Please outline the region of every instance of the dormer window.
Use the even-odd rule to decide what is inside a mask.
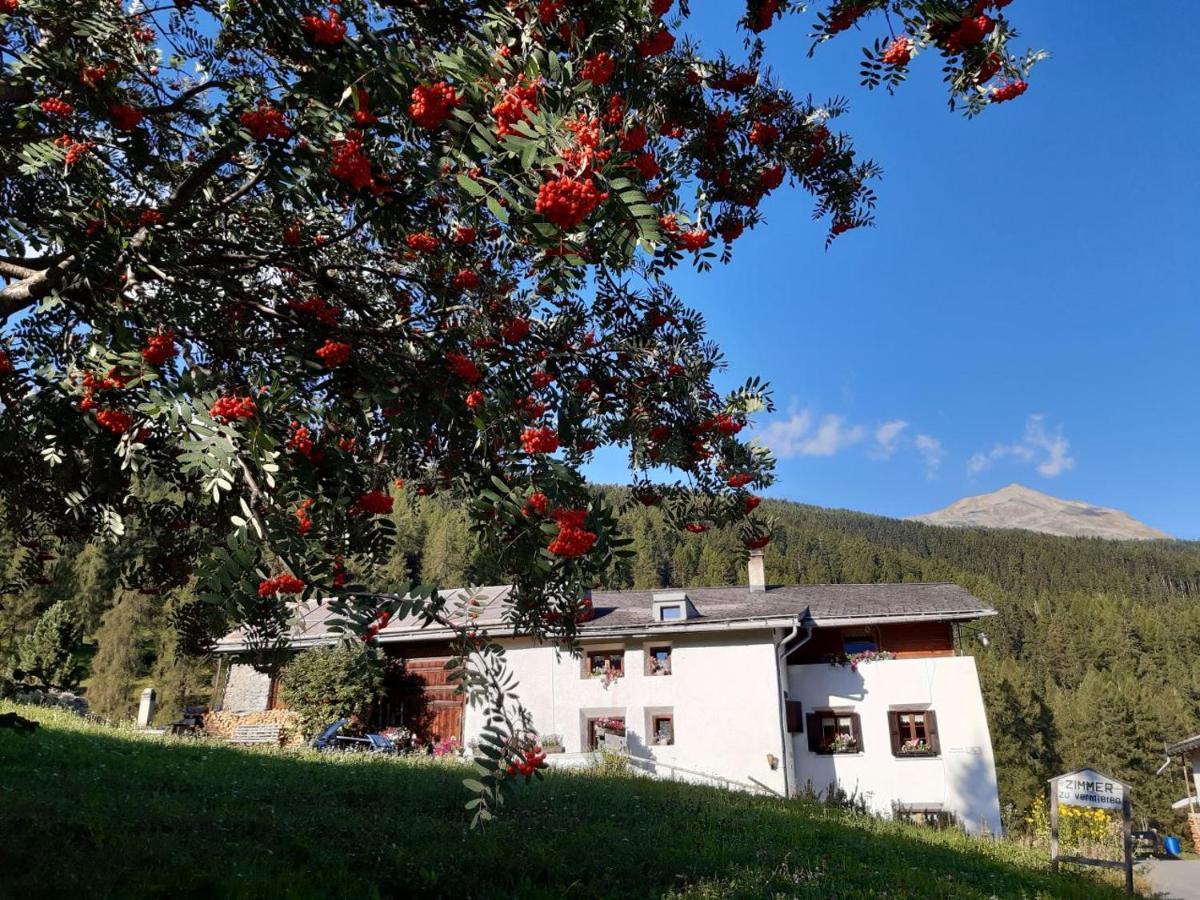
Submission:
[[[698,617],[698,612],[685,592],[681,591],[654,593],[651,612],[653,622],[679,622]]]

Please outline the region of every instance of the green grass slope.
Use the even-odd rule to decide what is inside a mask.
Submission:
[[[0,704],[0,712],[15,710],[41,721],[42,729],[29,736],[0,728],[0,897],[392,897],[747,897],[1118,897],[1117,890],[1081,875],[1051,875],[1043,854],[1014,845],[889,823],[805,803],[747,796],[638,778],[557,773],[519,794],[498,823],[481,834],[465,829],[463,768],[430,762],[359,758],[333,760],[308,754],[238,750],[206,742],[149,738],[50,711]]]

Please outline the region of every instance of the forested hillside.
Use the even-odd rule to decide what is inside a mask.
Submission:
[[[1001,615],[962,630],[959,641],[979,660],[1000,772],[1002,803],[1011,822],[1018,822],[1054,772],[1088,763],[1134,783],[1138,814],[1164,820],[1182,790],[1178,777],[1156,777],[1164,743],[1200,730],[1200,544],[1184,542],[1121,542],[1045,536],[1027,532],[953,529],[768,500],[761,507],[776,520],[776,537],[766,552],[768,578],[775,583],[954,580],[996,607]],[[119,571],[129,563],[94,545],[59,563],[55,583],[0,599],[0,671],[15,664],[21,640],[59,599],[76,611],[84,634],[81,655],[92,705],[112,715],[127,711],[139,684],[154,682],[171,706],[205,691],[205,664],[177,654],[171,614],[188,603],[187,596],[156,596],[120,588]],[[744,553],[733,532],[683,533],[667,527],[656,509],[627,504],[623,489],[604,488],[608,501],[618,507],[635,552],[625,567],[610,573],[607,587],[695,586],[743,581]],[[498,579],[475,554],[465,516],[433,500],[398,505],[393,513],[405,550],[392,561],[395,569],[441,585],[490,582]],[[0,564],[17,566],[15,541],[0,544]]]

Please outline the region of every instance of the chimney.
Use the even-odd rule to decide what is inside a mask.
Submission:
[[[748,568],[749,591],[754,592],[762,592],[766,590],[766,584],[764,560],[764,554],[762,550],[752,550],[749,555]]]

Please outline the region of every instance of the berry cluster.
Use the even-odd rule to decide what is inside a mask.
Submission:
[[[152,336],[141,351],[142,358],[148,365],[161,366],[176,356],[178,351],[175,341],[175,335],[171,331],[161,334]]]
[[[881,61],[886,65],[896,68],[904,67],[911,61],[912,45],[907,35],[897,38],[890,44],[881,57]]]
[[[710,243],[710,235],[707,229],[700,228],[696,228],[680,234],[676,237],[676,244],[682,249],[693,251],[699,251],[705,248]]]
[[[615,70],[615,62],[607,52],[601,52],[587,59],[581,67],[579,72],[581,79],[589,81],[596,86],[604,85],[610,80]]]
[[[362,135],[354,131],[348,131],[345,139],[337,142],[335,148],[330,170],[331,175],[348,184],[356,191],[369,188],[377,192],[381,188],[376,183],[371,170],[371,162],[362,151]]]
[[[386,610],[380,610],[377,614],[360,639],[365,643],[371,640],[382,630],[386,627],[391,618],[391,613]]]
[[[338,308],[330,304],[319,296],[313,295],[302,301],[290,300],[287,305],[297,312],[311,316],[326,325],[334,325],[340,317],[340,312]]]
[[[780,132],[778,128],[772,124],[761,122],[755,122],[748,133],[748,140],[750,144],[760,147],[770,146],[779,140],[780,136]]]
[[[314,498],[308,497],[300,503],[294,514],[297,520],[297,530],[300,535],[305,535],[311,530],[313,523],[308,513],[309,510],[314,503]]]
[[[752,475],[748,473],[736,473],[726,478],[726,484],[731,487],[736,488],[742,487],[750,483],[754,480]]]
[[[474,409],[484,404],[486,398],[482,391],[478,390],[473,390],[466,395],[465,402],[468,408]]]
[[[515,777],[519,774],[524,776],[528,779],[538,769],[544,766],[545,754],[540,746],[536,746],[531,750],[525,751],[522,756],[507,766],[507,772],[510,777]]]
[[[302,26],[308,34],[312,43],[321,46],[336,46],[341,44],[346,37],[347,29],[336,10],[329,8],[328,13],[328,20],[317,15],[310,15],[302,17]]]
[[[306,584],[292,574],[283,573],[260,581],[258,588],[259,597],[267,597],[278,594],[298,594],[304,590]]]
[[[229,423],[237,420],[253,418],[257,413],[257,407],[255,401],[249,396],[243,397],[225,396],[217,399],[213,404],[210,410],[211,417],[218,422]]]
[[[945,49],[951,53],[959,53],[978,44],[995,29],[995,20],[985,15],[977,16],[964,16],[957,27],[948,36],[945,43]]]
[[[587,513],[587,509],[559,509],[553,514],[559,530],[547,549],[554,555],[566,558],[572,558],[584,555],[592,548],[597,539],[597,535],[583,528]]]
[[[531,327],[529,321],[523,317],[514,317],[500,329],[501,336],[507,343],[517,343],[523,340],[529,335]]]
[[[540,79],[522,84],[517,84],[507,90],[491,110],[496,122],[495,131],[497,137],[519,134],[513,126],[517,123],[525,120],[528,113],[537,110],[537,95],[540,85]]]
[[[327,339],[324,344],[315,351],[315,355],[320,358],[327,368],[332,369],[344,364],[350,357],[352,349],[350,344]]]
[[[755,495],[751,495],[744,498],[742,506],[744,514],[748,515],[759,506],[762,501],[761,497]]]
[[[291,433],[285,446],[287,450],[295,451],[312,463],[319,463],[324,457],[324,451],[318,447],[309,429],[294,420],[291,424]]]
[[[39,104],[39,108],[46,113],[61,118],[66,118],[71,116],[75,112],[73,105],[59,97],[43,99]]]
[[[414,88],[411,95],[412,99],[408,112],[415,124],[424,129],[431,130],[438,128],[448,117],[450,113],[461,101],[454,88],[445,81],[419,85]]]
[[[290,137],[291,131],[282,112],[269,105],[265,100],[260,100],[255,110],[247,111],[241,114],[240,119],[241,124],[248,129],[256,140],[263,141],[269,138],[276,138],[284,141]]]
[[[128,431],[132,425],[132,417],[126,411],[117,409],[113,410],[106,409],[95,412],[95,417],[98,424],[115,434],[122,434]]]
[[[652,58],[668,52],[675,46],[675,36],[665,29],[661,29],[653,35],[638,42],[636,48],[639,55],[643,58]]]
[[[391,513],[393,509],[394,499],[391,495],[379,490],[371,490],[359,496],[352,505],[352,510],[356,512],[379,515]]]
[[[460,290],[473,290],[479,287],[481,280],[477,272],[469,269],[464,269],[456,273],[451,283],[454,288]]]
[[[139,125],[145,116],[141,110],[127,104],[112,104],[107,109],[115,127],[122,131],[131,131]]]
[[[1023,80],[1016,80],[1018,81],[1008,82],[992,90],[991,102],[998,103],[1009,101],[1023,94],[1028,89],[1028,84]]]
[[[446,354],[447,366],[450,371],[466,382],[472,384],[478,382],[481,377],[481,373],[477,365],[463,354],[452,351]]]
[[[540,186],[535,203],[535,210],[562,230],[573,230],[602,202],[607,199],[608,194],[597,189],[591,178],[575,179],[567,175],[546,181]]]
[[[440,244],[438,237],[427,231],[407,235],[405,241],[408,248],[414,251],[422,253],[430,253],[436,250]]]
[[[559,448],[558,435],[555,430],[547,426],[539,428],[527,427],[521,434],[521,442],[524,450],[527,454],[544,453],[553,453]]]
[[[528,499],[525,505],[524,510],[525,515],[530,516],[536,514],[542,516],[547,514],[549,507],[549,501],[546,495],[540,491],[535,491]]]

